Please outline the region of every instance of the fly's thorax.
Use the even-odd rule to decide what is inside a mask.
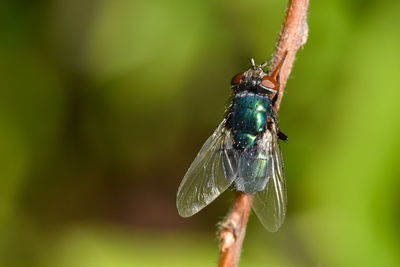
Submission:
[[[260,133],[264,132],[268,117],[272,114],[272,109],[271,100],[268,96],[260,95],[247,91],[236,94],[233,100],[232,109],[230,119],[230,125],[232,129],[235,146],[239,148],[249,148],[255,144]]]

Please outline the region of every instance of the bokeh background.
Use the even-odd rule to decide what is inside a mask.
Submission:
[[[284,16],[286,1],[231,1],[137,0],[133,1],[77,0],[33,1],[5,0],[0,5],[0,266],[58,267],[215,266],[218,258],[217,223],[226,215],[234,196],[233,192],[227,192],[199,214],[187,219],[179,218],[175,206],[175,194],[182,177],[203,143],[221,120],[230,94],[229,81],[234,74],[246,70],[251,56],[259,63],[270,57]],[[304,50],[300,51],[286,89],[279,115],[281,130],[289,136],[289,142],[281,144],[284,156],[289,200],[287,221],[278,233],[270,233],[263,229],[255,216],[251,215],[240,266],[400,266],[400,180],[400,89],[399,85],[400,61],[400,1],[325,0],[311,2],[309,13],[310,36]]]

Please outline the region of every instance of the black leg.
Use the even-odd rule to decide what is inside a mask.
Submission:
[[[287,141],[288,140],[288,136],[287,136],[283,133],[280,131],[278,131],[277,135],[280,140]]]

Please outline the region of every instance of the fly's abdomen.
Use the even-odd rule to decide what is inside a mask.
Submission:
[[[271,108],[271,100],[266,96],[257,95],[253,93],[242,93],[235,96],[233,103],[231,120],[231,124],[235,145],[242,149],[251,147],[255,144],[258,134],[264,130],[268,115]]]

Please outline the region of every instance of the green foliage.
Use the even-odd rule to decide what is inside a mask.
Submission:
[[[175,206],[175,194],[181,178],[203,142],[221,120],[227,99],[230,95],[229,82],[232,76],[248,67],[248,57],[254,57],[259,64],[271,54],[283,17],[286,3],[282,1],[126,1],[58,1],[50,2],[5,1],[1,4],[0,89],[0,266],[101,266],[215,266],[218,255],[214,226],[229,209],[229,193],[192,219],[179,219]],[[281,130],[289,136],[289,144],[282,144],[288,188],[289,214],[284,227],[276,234],[267,233],[255,218],[251,217],[240,266],[398,266],[400,245],[398,204],[400,135],[398,75],[400,71],[398,1],[329,1],[311,1],[309,16],[310,36],[304,50],[300,51],[286,89],[279,116]]]

